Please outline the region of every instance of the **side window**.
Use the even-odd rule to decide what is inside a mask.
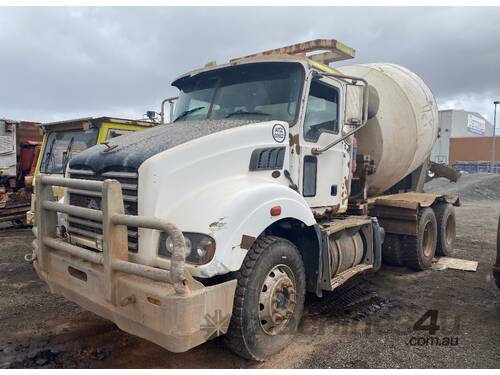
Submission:
[[[313,80],[311,83],[304,123],[304,138],[309,141],[316,142],[322,132],[338,133],[339,128],[338,123],[338,91],[337,89],[318,80]]]

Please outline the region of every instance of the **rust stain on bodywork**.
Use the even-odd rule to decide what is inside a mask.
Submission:
[[[289,145],[292,150],[294,145],[295,146],[295,150],[298,155],[300,154],[300,147],[299,136],[298,134],[292,135],[290,133],[289,141]]]
[[[344,176],[344,180],[341,189],[341,201],[344,206],[348,200],[348,192],[349,178],[346,176]]]
[[[313,214],[316,220],[322,220],[330,217],[334,215],[338,212],[340,208],[340,204],[335,204],[335,205],[327,207],[317,208],[313,209]]]
[[[242,235],[241,244],[240,243],[240,248],[248,250],[250,249],[256,239],[255,237],[247,235]]]

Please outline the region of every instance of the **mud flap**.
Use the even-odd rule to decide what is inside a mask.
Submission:
[[[385,232],[383,228],[379,224],[377,218],[373,217],[372,220],[373,245],[374,262],[373,263],[373,271],[376,272],[380,269],[382,262],[382,244],[385,236]]]

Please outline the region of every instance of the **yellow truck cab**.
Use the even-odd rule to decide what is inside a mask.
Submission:
[[[43,141],[34,175],[33,186],[37,177],[40,173],[62,177],[66,166],[71,158],[75,155],[97,144],[103,143],[110,139],[133,132],[140,131],[158,124],[148,120],[136,120],[106,117],[92,118],[90,117],[42,124],[42,128],[44,132]],[[27,223],[33,225],[35,222],[35,194],[32,193],[31,208],[27,213]],[[63,195],[63,189],[55,187],[54,190],[54,196],[59,200]]]

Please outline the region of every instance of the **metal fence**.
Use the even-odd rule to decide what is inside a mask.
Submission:
[[[500,173],[500,164],[495,164],[492,170],[491,164],[487,162],[457,162],[453,164],[453,168],[459,171],[462,171],[468,173]]]

